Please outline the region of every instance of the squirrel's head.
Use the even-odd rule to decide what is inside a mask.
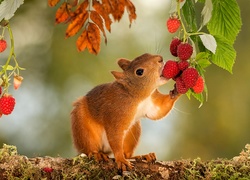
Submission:
[[[168,81],[162,76],[162,72],[164,65],[163,58],[159,55],[152,55],[147,53],[138,57],[131,61],[126,59],[119,59],[118,61],[118,65],[122,68],[123,72],[112,71],[112,73],[116,79],[116,80],[121,82],[122,84],[126,83],[131,86],[136,86],[143,89],[146,88],[150,88],[154,89],[161,85],[165,84]]]

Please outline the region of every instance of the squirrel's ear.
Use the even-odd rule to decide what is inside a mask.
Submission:
[[[117,79],[120,79],[124,77],[124,73],[123,72],[111,71],[111,72],[115,78],[115,79],[119,80]]]
[[[127,70],[128,67],[131,62],[132,61],[130,61],[126,59],[119,59],[118,61],[118,65],[122,68],[120,69]]]

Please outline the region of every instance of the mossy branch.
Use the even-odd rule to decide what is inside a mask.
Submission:
[[[158,161],[152,165],[145,162],[134,162],[135,167],[132,171],[126,172],[121,175],[118,174],[114,160],[111,158],[109,162],[101,163],[97,163],[93,160],[89,160],[86,156],[80,156],[70,159],[59,157],[41,157],[27,158],[26,156],[18,155],[17,150],[15,146],[4,145],[2,149],[0,149],[0,180],[11,179],[172,179],[239,179],[250,179],[250,145],[246,145],[246,149],[241,152],[239,156],[237,156],[230,160],[226,159],[220,159],[208,161],[203,161],[199,158],[193,160],[189,160],[167,161],[168,162]]]

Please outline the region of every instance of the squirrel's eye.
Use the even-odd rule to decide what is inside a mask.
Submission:
[[[138,76],[142,76],[144,71],[143,69],[138,69],[137,68],[136,73]]]

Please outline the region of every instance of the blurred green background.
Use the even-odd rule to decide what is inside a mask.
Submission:
[[[0,117],[0,142],[17,146],[19,153],[30,157],[37,156],[55,156],[72,157],[76,155],[71,139],[70,124],[70,112],[72,108],[72,102],[77,98],[87,93],[90,89],[99,84],[114,81],[110,71],[119,69],[116,63],[117,59],[122,57],[132,59],[146,52],[161,54],[165,60],[172,58],[169,52],[169,44],[173,35],[168,33],[165,24],[170,6],[169,1],[160,0],[156,1],[151,0],[145,1],[133,1],[137,9],[137,19],[130,29],[126,12],[121,22],[112,24],[112,34],[108,33],[108,45],[102,43],[101,52],[97,56],[84,52],[77,52],[75,44],[77,36],[68,39],[64,39],[66,25],[55,25],[54,20],[56,8],[48,8],[47,1],[31,0],[25,0],[24,4],[20,7],[10,22],[14,32],[16,54],[19,61],[19,65],[27,69],[20,74],[24,77],[24,82],[18,91],[10,90],[16,99],[17,104],[12,115]],[[193,158],[200,157],[204,160],[220,157],[225,158],[231,158],[239,153],[250,140],[250,81],[250,63],[249,59],[250,53],[250,14],[247,0],[239,0],[243,24],[242,29],[236,40],[235,46],[237,57],[233,70],[233,75],[215,66],[210,66],[206,72],[206,82],[209,92],[208,102],[198,109],[199,103],[194,99],[189,100],[186,96],[181,97],[169,115],[161,121],[143,120],[142,138],[135,154],[144,154],[150,152],[156,152],[159,160],[171,160],[183,158]],[[173,86],[173,82],[161,87],[161,92],[168,93]],[[5,60],[5,56],[1,54],[0,59]]]

